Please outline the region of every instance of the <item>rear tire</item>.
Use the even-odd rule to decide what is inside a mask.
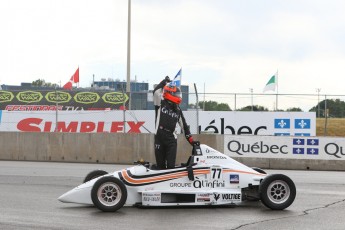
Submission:
[[[293,202],[295,198],[296,194],[296,188],[294,182],[290,178],[285,175],[281,174],[271,174],[264,178],[259,187],[259,191],[261,202],[267,207],[273,210],[282,210],[290,206]]]
[[[125,186],[121,180],[112,176],[106,176],[97,180],[93,186],[91,192],[91,197],[94,204],[97,208],[105,212],[114,212],[121,208],[125,203],[127,199],[127,190]]]
[[[85,183],[95,178],[108,174],[109,173],[103,170],[95,170],[93,171],[92,171],[89,173],[87,175],[84,179],[83,183]]]

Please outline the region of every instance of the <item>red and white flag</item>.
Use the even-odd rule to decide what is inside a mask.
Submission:
[[[70,89],[68,90],[72,89],[73,85],[73,83],[78,83],[79,81],[79,66],[78,69],[76,71],[72,76],[69,81],[70,82],[68,82],[62,87],[65,89]]]

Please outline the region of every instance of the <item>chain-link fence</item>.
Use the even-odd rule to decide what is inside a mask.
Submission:
[[[258,107],[266,109],[269,111],[300,111],[306,112],[313,111],[317,112],[317,117],[325,117],[325,111],[328,111],[328,116],[333,117],[345,117],[345,108],[331,108],[327,103],[329,100],[338,101],[340,106],[343,101],[345,106],[345,95],[336,95],[314,94],[277,94],[233,93],[198,93],[199,109],[201,110],[205,110],[205,102],[212,101],[219,103],[224,103],[228,104],[231,110],[236,111],[247,110],[245,111],[251,110],[255,111]],[[189,96],[189,104],[195,105],[197,101],[196,93],[191,93]]]
[[[13,91],[2,91],[0,93],[0,111],[1,131],[7,131],[6,127],[14,127],[20,131],[19,127],[28,131],[73,131],[99,132],[108,131],[128,132],[136,130],[141,122],[146,122],[140,126],[147,132],[154,132],[154,108],[152,98],[152,92],[145,91],[126,94],[121,92],[105,91],[69,91],[57,90],[37,91],[33,90]],[[232,111],[280,111],[301,111],[306,112],[315,111],[318,118],[345,118],[345,95],[305,94],[267,94],[245,93],[189,93],[183,92],[182,110],[194,113],[188,121],[195,133],[199,132],[199,111],[209,110],[206,103],[212,101],[217,104],[226,103]],[[325,120],[324,130],[328,127]],[[39,116],[47,116],[45,120]],[[109,111],[117,112],[110,115]],[[146,111],[138,113],[137,110]],[[75,113],[72,117],[70,113]]]

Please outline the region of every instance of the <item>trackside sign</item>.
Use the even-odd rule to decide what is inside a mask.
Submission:
[[[224,153],[232,157],[242,157],[265,158],[305,159],[326,160],[345,160],[345,138],[327,138],[323,137],[321,138],[313,136],[314,137],[292,137],[270,136],[240,136],[224,135]]]
[[[141,117],[131,116],[128,113],[126,118],[122,111],[59,111],[57,114],[56,111],[48,111],[42,112],[38,111],[26,112],[28,111],[21,112],[3,111],[2,121],[0,127],[0,131],[35,132],[58,132],[81,133],[111,132],[112,133],[148,133],[147,127],[154,127],[154,111],[146,111],[140,115],[148,118],[153,116],[153,119],[146,120]]]
[[[316,120],[315,113],[308,112],[244,112],[234,111],[226,112],[204,111],[199,113],[199,132],[210,132],[218,134],[247,135],[264,135],[287,136],[316,136]],[[195,116],[195,112],[190,112],[191,114],[185,115],[187,121],[191,127],[192,133],[197,133],[195,122],[196,122]]]
[[[133,110],[129,111],[113,110],[106,111],[102,110],[81,110],[75,111],[59,110],[61,107],[52,106],[42,111],[28,111],[23,107],[24,111],[18,110],[3,110],[0,131],[41,132],[70,132],[74,133],[83,132],[108,132],[115,133],[119,132],[146,133],[155,133],[155,115],[153,110]],[[199,122],[197,122],[195,111],[184,111],[184,115],[192,134],[200,133],[204,132],[217,134],[248,135],[252,135],[256,136],[261,135],[298,136],[315,136],[316,124],[315,113],[308,113],[294,112],[296,113],[272,112],[199,112]],[[84,102],[101,99],[95,94],[78,94],[75,100],[83,100]],[[102,99],[116,101],[122,99],[114,95],[108,95]],[[71,99],[68,95],[61,92],[59,99],[67,101]],[[55,100],[52,94],[48,96],[49,100]],[[33,108],[38,105],[26,105]]]

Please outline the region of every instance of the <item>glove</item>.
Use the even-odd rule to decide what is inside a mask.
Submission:
[[[192,136],[189,136],[187,140],[188,140],[188,141],[193,147],[194,141]]]
[[[164,80],[167,82],[171,82],[170,78],[168,77],[170,76],[166,76]]]

